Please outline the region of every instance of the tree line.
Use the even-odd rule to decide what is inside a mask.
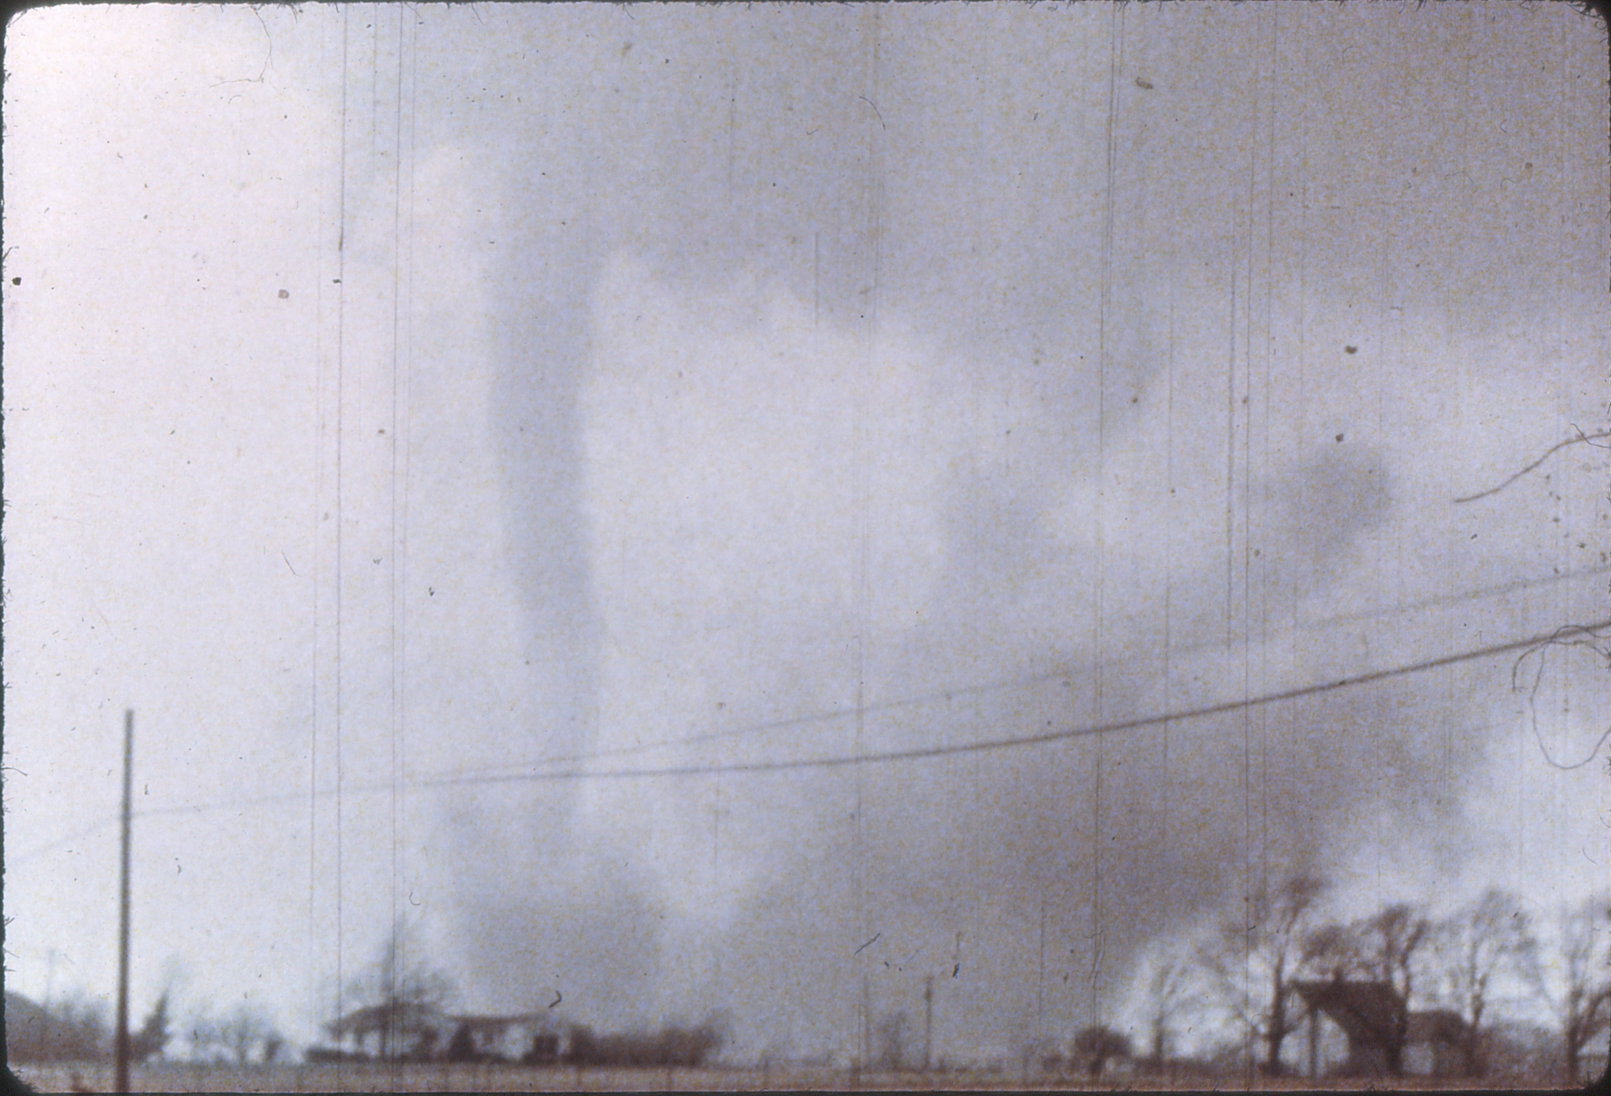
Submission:
[[[1380,1071],[1393,1076],[1411,1071],[1406,1056],[1416,1018],[1444,1021],[1442,1037],[1458,1051],[1457,1074],[1580,1081],[1590,1060],[1600,1068],[1611,1032],[1611,901],[1604,893],[1544,911],[1505,889],[1493,888],[1442,916],[1415,902],[1389,902],[1364,917],[1338,917],[1330,903],[1333,888],[1321,877],[1298,873],[1249,896],[1236,915],[1218,917],[1142,958],[1137,974],[1138,1015],[1128,1035],[1101,1023],[1080,1029],[1059,1049],[1038,1043],[1031,1051],[1046,1068],[1078,1069],[1098,1076],[1116,1059],[1146,1070],[1181,1064],[1184,1033],[1218,1032],[1218,1045],[1189,1063],[1210,1073],[1247,1069],[1273,1076],[1306,1072],[1304,1030],[1326,986],[1368,986],[1391,1005],[1380,1038]],[[409,926],[398,924],[373,961],[342,988],[342,1005],[328,1032],[340,1042],[356,1033],[342,1026],[369,1014],[371,1049],[329,1054],[486,1061],[501,1054],[446,1009],[457,994],[452,978],[431,964]],[[179,1054],[191,1060],[244,1063],[284,1061],[290,1048],[267,1010],[246,1000],[219,1014],[204,1000],[177,1017],[171,990],[165,990],[130,1035],[136,1062]],[[722,1045],[725,1025],[717,1020],[627,1034],[596,1033],[581,1025],[540,1025],[510,1060],[564,1061],[580,1064],[703,1063]],[[40,1005],[9,991],[5,1001],[9,1057],[24,1062],[108,1060],[113,1039],[104,1002],[76,993]],[[900,1012],[877,1024],[871,1065],[899,1070],[916,1065],[909,1017]],[[444,1018],[460,1024],[448,1037],[433,1034]]]
[[[1328,914],[1329,883],[1316,875],[1298,874],[1247,898],[1244,915],[1221,917],[1173,949],[1155,951],[1142,971],[1140,987],[1145,1008],[1143,1061],[1164,1062],[1184,1027],[1218,1026],[1225,1037],[1217,1057],[1274,1075],[1303,1071],[1301,1049],[1293,1047],[1315,999],[1324,999],[1326,987],[1344,984],[1372,986],[1387,1006],[1380,1034],[1381,1071],[1393,1076],[1406,1072],[1405,1052],[1416,1013],[1442,1024],[1440,1037],[1458,1048],[1458,1073],[1477,1078],[1495,1071],[1581,1077],[1585,1056],[1611,1036],[1611,902],[1602,893],[1542,914],[1514,893],[1496,887],[1442,917],[1416,902],[1389,902],[1367,916],[1344,920]]]
[[[172,990],[165,990],[130,1034],[130,1059],[137,1064],[165,1057],[176,1042],[184,1045],[188,1060],[245,1064],[251,1062],[273,1063],[287,1057],[288,1045],[267,1009],[244,1001],[218,1014],[207,1001],[198,1003],[181,1018],[174,1015]],[[107,1002],[78,992],[40,1003],[8,990],[5,996],[7,1054],[11,1061],[34,1063],[106,1061],[112,1058],[114,1038]]]

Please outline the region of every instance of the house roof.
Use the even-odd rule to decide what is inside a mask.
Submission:
[[[444,1018],[454,1026],[463,1026],[478,1034],[489,1035],[499,1034],[511,1028],[529,1028],[547,1030],[555,1025],[548,1014],[537,1012],[520,1014],[498,1015],[455,1014]]]
[[[1380,1046],[1391,1042],[1396,1021],[1404,1020],[1405,1045],[1438,1042],[1460,1044],[1468,1034],[1467,1025],[1459,1013],[1448,1009],[1405,1011],[1404,1001],[1388,983],[1334,980],[1293,983],[1308,1008],[1328,1016],[1341,1028],[1355,1047]]]
[[[1390,985],[1384,982],[1334,980],[1330,981],[1302,981],[1294,983],[1294,987],[1310,1010],[1317,1011],[1329,1017],[1341,1027],[1354,1047],[1385,1045],[1391,1041],[1396,1024],[1403,1021],[1406,1015],[1404,1001]]]
[[[361,1008],[347,1013],[325,1027],[335,1039],[354,1034],[360,1038],[368,1034],[389,1030],[408,1032],[439,1026],[445,1021],[444,1015],[432,1005],[409,1002],[388,1002]]]
[[[448,1014],[431,1005],[409,1002],[392,1002],[368,1006],[348,1013],[326,1027],[334,1039],[354,1035],[361,1039],[366,1035],[388,1030],[401,1033],[413,1033],[428,1030],[451,1030],[462,1026],[481,1036],[497,1036],[511,1028],[522,1027],[546,1029],[552,1026],[552,1019],[545,1013],[536,1012],[508,1015]]]

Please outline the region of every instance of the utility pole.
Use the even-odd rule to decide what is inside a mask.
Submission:
[[[1046,902],[1042,900],[1040,910],[1037,991],[1036,997],[1037,1013],[1036,1039],[1045,1037],[1044,1008],[1045,941],[1046,937]]]
[[[924,1049],[923,1068],[926,1075],[931,1068],[932,1030],[933,1002],[933,974],[928,974],[925,979],[924,1002],[925,1006],[924,1021]]]
[[[129,1055],[128,1006],[130,920],[130,872],[133,710],[125,710],[125,721],[121,846],[118,1000],[115,1045],[115,1092],[129,1093]]]

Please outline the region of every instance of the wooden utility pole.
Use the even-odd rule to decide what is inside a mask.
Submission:
[[[924,1000],[925,1007],[924,1020],[924,1048],[923,1069],[926,1074],[931,1068],[932,1030],[933,1002],[933,974],[928,974],[925,981]]]
[[[115,1092],[129,1093],[129,1057],[128,1002],[130,924],[130,872],[133,710],[126,710],[122,808],[118,994],[115,1045]]]

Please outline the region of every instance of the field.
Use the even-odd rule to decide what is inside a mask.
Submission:
[[[861,1072],[829,1067],[631,1069],[430,1064],[383,1065],[349,1064],[241,1066],[166,1063],[131,1069],[131,1090],[149,1092],[421,1092],[610,1091],[993,1091],[1248,1091],[1243,1076],[1211,1078],[1198,1075],[1188,1077],[1114,1076],[1086,1085],[1084,1078],[1019,1071]],[[1393,1089],[1417,1091],[1487,1088],[1509,1091],[1519,1087],[1515,1078],[1485,1085],[1465,1079],[1442,1081],[1405,1077],[1390,1085],[1384,1080],[1294,1078],[1280,1081],[1256,1079],[1254,1091]],[[14,1066],[19,1078],[41,1092],[111,1091],[113,1074],[109,1064]]]

